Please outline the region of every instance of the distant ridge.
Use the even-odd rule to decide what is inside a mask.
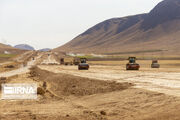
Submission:
[[[25,44],[20,44],[13,47],[16,48],[23,50],[35,50],[32,46]]]
[[[43,48],[45,49],[41,49],[38,51],[46,52],[52,50],[49,48]]]
[[[25,51],[9,46],[11,45],[7,45],[0,43],[0,54],[8,54],[6,53],[11,54],[18,54],[23,52]]]

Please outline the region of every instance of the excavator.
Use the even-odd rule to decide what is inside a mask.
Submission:
[[[130,57],[128,58],[129,62],[129,63],[126,64],[126,70],[139,70],[140,66],[137,62],[136,64],[136,57]]]
[[[89,64],[86,63],[87,59],[85,58],[80,58],[80,62],[78,66],[78,70],[88,70],[89,68]]]

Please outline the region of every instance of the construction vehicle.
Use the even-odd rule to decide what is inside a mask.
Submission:
[[[63,65],[79,65],[80,61],[80,60],[81,59],[72,57],[69,57],[65,58],[61,58],[60,60],[60,64]]]
[[[69,57],[61,59],[62,62],[61,63],[65,65],[73,65],[73,58]]]
[[[80,59],[76,57],[75,59],[74,57],[73,64],[75,65],[79,65],[80,61]]]
[[[78,66],[78,69],[81,70],[88,70],[89,69],[89,65],[86,63],[87,59],[85,58],[80,58],[80,62]]]
[[[64,65],[64,58],[61,58],[60,60],[60,64],[63,65]]]
[[[160,68],[160,64],[158,64],[158,60],[152,60],[151,68]]]
[[[129,63],[126,64],[126,70],[139,70],[140,66],[137,62],[136,64],[136,57],[130,57],[128,58],[129,62]]]

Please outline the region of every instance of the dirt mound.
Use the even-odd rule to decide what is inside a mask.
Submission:
[[[25,120],[79,120],[75,118],[70,116],[57,116],[59,115],[55,116],[41,115],[31,113],[31,111],[27,110],[23,111],[17,111],[13,113],[8,115],[8,117],[5,115],[0,115],[0,118],[2,118],[2,120],[11,120],[15,119],[18,120],[16,119]]]
[[[52,73],[38,68],[34,68],[31,70],[31,74],[33,74],[33,76],[38,76],[39,80],[42,81],[47,82],[48,89],[54,93],[59,96],[67,96],[71,95],[80,96],[90,95],[100,93],[105,93],[115,91],[123,90],[127,89],[133,85],[130,83],[120,83],[105,81],[96,80],[87,78],[79,77],[74,76],[65,74],[58,74]]]

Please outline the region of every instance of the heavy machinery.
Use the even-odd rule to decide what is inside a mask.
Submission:
[[[137,62],[136,64],[136,57],[130,57],[128,58],[129,62],[129,63],[126,64],[126,70],[139,70],[140,66]]]
[[[80,58],[80,62],[78,66],[78,69],[81,70],[88,70],[89,69],[89,65],[86,63],[87,59],[85,58]]]
[[[68,57],[66,58],[61,58],[60,60],[60,64],[63,65],[79,65],[80,61],[80,59],[78,58]]]
[[[158,60],[152,60],[151,68],[160,68],[160,64],[158,64]]]
[[[73,61],[74,66],[75,65],[79,65],[80,61],[80,59],[76,57],[75,57]]]
[[[63,65],[64,65],[64,58],[61,58],[60,60],[60,64]]]
[[[61,58],[60,60],[60,64],[63,65],[73,65],[73,58],[69,57],[65,58]]]

